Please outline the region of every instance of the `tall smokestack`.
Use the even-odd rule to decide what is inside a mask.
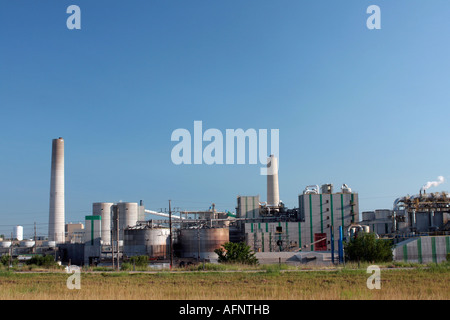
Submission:
[[[279,197],[278,171],[278,160],[273,154],[268,158],[267,171],[267,207],[273,207],[278,208],[280,200]]]
[[[58,243],[65,243],[65,206],[64,183],[64,139],[60,137],[60,138],[52,140],[52,152],[51,173],[50,194],[49,217],[48,240]]]

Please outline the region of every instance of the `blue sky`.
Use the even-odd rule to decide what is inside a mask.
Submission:
[[[169,140],[174,129],[185,128],[192,132],[195,119],[203,121],[203,129],[280,129],[280,165],[279,178],[281,199],[290,207],[298,206],[297,198],[306,185],[332,183],[338,189],[344,182],[360,194],[360,211],[391,207],[395,197],[418,193],[421,185],[442,175],[447,181],[429,192],[448,190],[450,146],[449,106],[450,90],[449,1],[347,1],[253,0],[125,1],[26,1],[0,0],[0,200],[0,233],[10,234],[16,224],[24,225],[24,236],[32,234],[35,221],[40,235],[47,233],[50,173],[51,139],[65,138],[66,174],[66,221],[78,222],[91,213],[93,202],[143,201],[148,209],[166,208],[170,198],[174,206],[189,210],[207,209],[213,201],[219,210],[234,210],[237,195],[260,195],[263,201],[266,197],[266,178],[258,174],[260,165],[173,165],[170,154],[175,143]],[[374,3],[381,8],[381,30],[366,29],[367,7]],[[68,30],[66,9],[71,3],[81,7],[81,30]]]

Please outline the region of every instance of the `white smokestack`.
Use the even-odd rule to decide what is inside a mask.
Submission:
[[[444,178],[443,176],[438,176],[437,179],[439,180],[435,181],[430,181],[425,184],[422,188],[424,191],[430,188],[431,187],[435,187],[443,183],[445,179]]]
[[[279,195],[278,172],[278,160],[273,154],[268,158],[267,169],[267,207],[279,207],[279,201],[280,203]]]
[[[59,139],[52,139],[52,152],[51,173],[50,196],[49,217],[48,240],[58,243],[65,243],[65,207],[64,184],[64,139],[60,137]]]

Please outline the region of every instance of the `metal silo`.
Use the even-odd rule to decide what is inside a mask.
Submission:
[[[213,250],[220,248],[222,244],[229,242],[229,228],[196,228],[192,228],[180,229],[180,236],[179,240],[181,248],[181,257],[186,258],[196,258],[201,260],[206,259],[213,260],[217,260],[217,255]]]
[[[16,240],[21,241],[23,240],[23,226],[16,226],[14,230],[15,238]]]
[[[11,247],[12,243],[12,241],[1,241],[0,243],[0,247],[3,248],[7,248]]]
[[[136,226],[138,218],[138,204],[130,202],[120,202],[113,206],[112,211],[113,225],[113,229],[114,239],[116,239],[117,221],[117,214],[119,219],[119,240],[123,240],[123,236],[125,228]]]
[[[124,242],[123,253],[127,256],[133,256],[146,255],[153,258],[165,258],[169,256],[169,238],[170,232],[169,228],[163,228],[159,227],[153,228],[146,226],[134,226],[136,227],[131,227],[124,230]]]
[[[50,193],[49,215],[48,238],[51,241],[55,241],[58,243],[65,243],[65,209],[64,186],[64,139],[60,137],[59,139],[52,139],[52,146],[51,174]]]
[[[111,244],[111,215],[113,203],[97,202],[99,203],[93,203],[93,215],[100,216],[101,216],[101,240],[103,244],[107,245]]]

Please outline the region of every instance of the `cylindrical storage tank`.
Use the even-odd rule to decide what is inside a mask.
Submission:
[[[382,220],[386,219],[391,215],[391,211],[386,209],[381,209],[379,210],[375,210],[375,219],[379,219]]]
[[[123,240],[124,230],[129,227],[132,227],[136,225],[138,220],[138,204],[130,202],[121,202],[114,205],[113,210],[113,235],[114,233],[113,239],[116,239],[116,235],[117,229],[116,225],[117,221],[117,212],[119,216],[119,240]]]
[[[109,203],[100,202],[96,203],[93,203],[93,215],[100,216],[101,216],[101,240],[103,244],[107,245],[111,244],[111,216],[113,203]]]
[[[180,239],[179,239],[181,250],[181,257],[186,258],[200,258],[200,260],[207,259],[212,260],[217,260],[218,257],[214,250],[220,248],[222,244],[229,242],[229,228],[196,228],[194,229],[180,229]]]
[[[16,240],[21,241],[23,240],[23,226],[16,226],[14,230],[15,238]]]
[[[1,241],[0,243],[0,247],[3,248],[7,248],[11,247],[12,243],[11,241]]]
[[[26,248],[33,247],[35,245],[35,241],[29,240],[23,240],[25,241],[21,241],[20,246],[23,247],[28,247]]]
[[[56,247],[56,242],[54,241],[46,241],[42,244],[44,244],[44,246],[52,248]]]
[[[139,228],[135,229],[132,228],[124,230],[124,244],[123,251],[125,255],[130,256],[146,255],[153,258],[166,258],[169,256],[170,238],[170,232],[169,228]]]
[[[375,212],[373,211],[364,211],[366,212],[362,212],[362,217],[363,221],[370,221],[375,219]]]

